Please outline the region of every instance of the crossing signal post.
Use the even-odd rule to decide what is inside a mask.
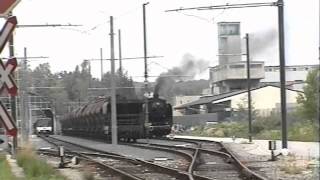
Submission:
[[[11,11],[21,0],[1,0],[0,3],[0,17],[6,17]]]
[[[13,72],[17,64],[16,59],[12,57],[14,57],[13,37],[12,33],[17,25],[17,21],[16,17],[11,15],[12,10],[21,0],[2,0],[0,3],[0,17],[6,18],[6,22],[0,32],[0,54],[8,41],[9,41],[9,51],[11,60],[8,61],[6,66],[4,66],[0,58],[1,66],[0,70],[1,78],[1,87],[0,91],[7,89],[10,95],[11,99],[11,111],[12,117],[10,116],[2,102],[0,108],[0,114],[1,118],[0,119],[3,123],[9,135],[13,136],[13,146],[12,151],[13,157],[15,157],[17,144],[17,129],[15,125],[16,113],[16,101],[15,97],[17,94],[17,87],[15,83],[14,78]]]

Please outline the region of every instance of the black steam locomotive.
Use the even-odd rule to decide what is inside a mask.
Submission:
[[[117,106],[117,116],[118,138],[127,141],[156,136],[163,136],[168,134],[171,132],[172,120],[172,108],[170,104],[167,104],[165,100],[158,98],[158,95],[148,99],[148,113],[146,116],[146,110],[145,101],[137,99],[133,100],[117,98],[116,108]],[[111,98],[100,98],[83,106],[64,116],[61,120],[61,125],[62,133],[68,135],[82,136],[98,138],[111,139]]]

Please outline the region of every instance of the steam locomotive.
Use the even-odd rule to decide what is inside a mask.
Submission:
[[[135,99],[133,100],[121,98],[117,98],[116,108],[117,106],[117,124],[118,138],[127,141],[135,140],[141,138],[167,135],[171,132],[172,120],[172,106],[156,95],[154,97],[148,99],[148,109],[143,100]],[[97,138],[111,139],[111,134],[112,130],[111,125],[111,99],[103,97],[96,100],[85,105],[62,117],[61,122],[61,127],[62,133],[67,135],[82,136]],[[146,114],[146,107],[148,112]]]

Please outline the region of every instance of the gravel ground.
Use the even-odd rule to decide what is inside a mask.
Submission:
[[[85,166],[81,163],[76,165],[71,163],[67,164],[65,168],[58,168],[59,166],[60,161],[59,158],[49,156],[45,155],[40,155],[40,158],[44,160],[58,171],[61,175],[65,177],[69,180],[82,180],[91,179],[87,177],[94,177],[95,180],[100,180],[105,179],[98,174],[94,168],[90,169],[87,165]]]
[[[45,149],[47,148],[56,149],[56,147],[49,143],[34,135],[33,135],[31,139],[30,140],[33,145],[36,149],[40,149],[44,148]]]
[[[176,138],[181,138],[200,139],[218,141],[222,142],[228,148],[233,151],[233,152],[239,159],[243,163],[247,166],[252,170],[269,179],[276,180],[319,180],[319,143],[305,142],[299,142],[289,141],[288,144],[289,150],[290,152],[288,156],[278,156],[278,161],[269,161],[271,158],[271,153],[268,149],[268,140],[254,140],[252,144],[246,143],[249,140],[241,138],[237,138],[234,142],[231,138],[216,138],[206,137],[184,136],[173,136]],[[277,145],[278,149],[280,148],[281,142],[277,140]],[[274,154],[279,154],[281,150],[276,150]]]
[[[151,150],[138,148],[122,145],[115,145],[109,144],[102,142],[97,142],[89,140],[74,137],[64,136],[53,135],[52,137],[53,137],[64,140],[79,144],[96,149],[105,151],[109,152],[123,155],[129,157],[151,161],[158,158],[177,159],[176,155],[167,152]]]
[[[229,143],[225,143],[225,146],[232,150],[235,155],[248,167],[258,173],[270,179],[292,180],[292,179],[299,180],[308,180],[319,179],[319,167],[318,163],[315,158],[306,159],[301,156],[297,156],[290,154],[287,156],[278,156],[278,161],[270,161],[271,157],[271,153],[268,155],[260,155],[248,153],[248,151],[256,148],[255,144],[245,144]]]

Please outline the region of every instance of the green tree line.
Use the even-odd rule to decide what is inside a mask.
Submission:
[[[51,71],[49,63],[44,63],[39,65],[34,69],[27,68],[26,72],[20,73],[22,75],[26,77],[22,78],[25,80],[24,84],[28,93],[30,93],[45,97],[51,101],[55,107],[57,114],[62,114],[66,112],[71,108],[92,100],[98,96],[109,96],[111,84],[111,75],[109,72],[104,74],[102,80],[92,77],[90,73],[90,66],[88,62],[85,61],[75,67],[74,71],[69,72],[65,71],[54,73]],[[135,92],[133,80],[128,76],[127,72],[117,71],[115,75],[116,87],[125,87],[116,89],[116,95],[128,98],[135,98]]]

